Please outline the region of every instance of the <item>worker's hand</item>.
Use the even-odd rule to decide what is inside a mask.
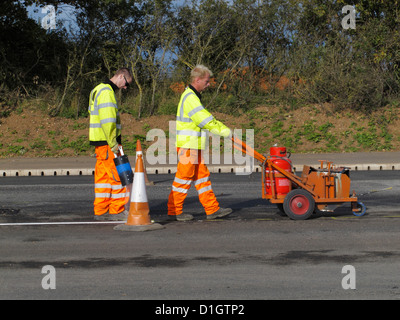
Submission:
[[[115,154],[117,155],[119,152],[119,145],[117,144],[111,148],[111,151]]]
[[[225,138],[229,137],[230,136],[232,131],[230,130],[232,129],[226,128],[222,130],[221,131],[221,136]]]

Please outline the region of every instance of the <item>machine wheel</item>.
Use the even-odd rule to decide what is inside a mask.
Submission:
[[[366,209],[365,205],[361,202],[357,202],[357,207],[361,209],[361,211],[357,212],[356,211],[352,211],[355,216],[363,216],[365,214],[366,210]]]
[[[314,211],[315,206],[315,202],[311,194],[305,190],[301,189],[295,189],[287,194],[284,200],[283,206],[284,210],[288,217],[294,220],[306,220],[311,216]]]

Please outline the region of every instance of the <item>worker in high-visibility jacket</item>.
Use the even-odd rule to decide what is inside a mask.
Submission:
[[[186,221],[192,220],[193,216],[183,212],[183,204],[192,183],[198,191],[199,199],[204,208],[207,219],[213,219],[222,217],[231,213],[233,209],[220,207],[212,188],[211,182],[209,179],[210,173],[204,161],[201,151],[205,149],[206,139],[205,129],[213,133],[227,138],[231,133],[230,129],[212,116],[210,112],[205,109],[201,102],[201,92],[209,86],[210,78],[212,74],[208,68],[202,65],[198,65],[191,71],[191,83],[185,90],[181,96],[177,110],[176,127],[176,144],[179,161],[177,166],[177,170],[168,201],[168,215],[171,220]]]
[[[119,152],[119,146],[121,143],[121,124],[115,92],[120,89],[127,89],[133,78],[130,70],[126,68],[120,68],[112,78],[98,85],[91,91],[89,101],[90,126],[89,131],[89,136],[90,144],[95,146],[96,159],[95,174],[94,178],[95,184],[94,216],[95,220],[126,220],[128,215],[124,207],[127,201],[126,188],[122,186],[113,159]]]

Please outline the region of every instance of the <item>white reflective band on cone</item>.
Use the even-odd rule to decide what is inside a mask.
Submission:
[[[131,198],[131,202],[148,202],[145,186],[144,173],[142,172],[135,172],[134,177],[133,188],[134,192],[132,194]]]

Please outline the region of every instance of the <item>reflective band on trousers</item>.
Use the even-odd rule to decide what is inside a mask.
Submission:
[[[178,188],[174,186],[172,186],[172,191],[173,191],[186,194],[187,192],[188,194],[189,189],[179,188]]]
[[[209,181],[209,175],[208,177],[202,178],[195,181],[194,180],[195,185],[197,185],[201,183],[203,183]]]
[[[210,186],[206,186],[202,188],[197,190],[199,195],[207,191],[213,190],[212,189],[212,187]]]
[[[182,185],[191,185],[192,183],[193,182],[195,186],[196,186],[202,183],[210,181],[209,180],[209,176],[207,177],[192,181],[193,180],[186,180],[175,177],[174,182],[178,183]],[[172,189],[173,191],[187,194],[189,189],[175,187],[173,184]],[[209,186],[206,186],[197,190],[198,192],[198,194],[200,194],[207,191],[212,190],[212,188],[209,184]]]
[[[125,193],[120,194],[104,193],[95,193],[95,197],[98,198],[105,198],[109,199],[107,198],[116,199],[122,199],[126,197]]]
[[[122,185],[113,185],[106,183],[96,183],[95,186],[95,188],[109,188],[113,190],[120,190],[124,188]]]
[[[176,182],[180,184],[189,185],[192,183],[192,180],[186,180],[175,177],[174,182]]]

